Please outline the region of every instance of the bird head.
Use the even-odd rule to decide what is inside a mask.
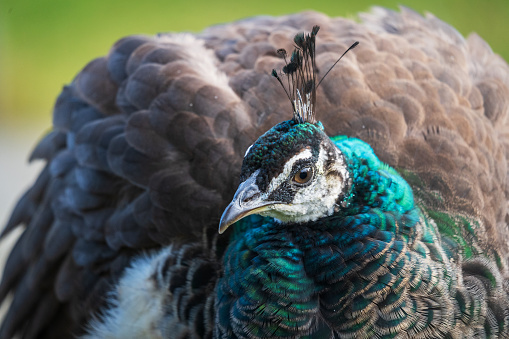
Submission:
[[[242,218],[252,214],[272,217],[283,223],[303,223],[332,215],[338,208],[348,188],[349,174],[344,156],[325,133],[320,123],[313,124],[308,122],[300,123],[292,119],[276,125],[258,139],[247,151],[243,161],[240,178],[240,184],[231,203],[227,206],[220,221],[219,232],[223,232],[231,225]]]
[[[283,80],[277,71],[273,69],[272,74],[282,86],[292,106],[294,119],[276,125],[258,139],[246,152],[241,170],[240,183],[232,201],[223,212],[219,227],[219,233],[223,233],[231,224],[251,214],[273,217],[283,223],[302,223],[316,220],[333,214],[342,202],[350,177],[344,156],[325,133],[320,122],[315,122],[315,114],[316,90],[321,83],[316,80],[317,73],[315,59],[315,40],[320,27],[315,25],[309,34],[299,33],[294,38],[295,48],[288,62],[286,49],[276,51],[285,59],[286,65],[282,70]],[[356,41],[334,64],[331,68],[350,50],[358,46]],[[286,76],[287,86],[282,82]]]

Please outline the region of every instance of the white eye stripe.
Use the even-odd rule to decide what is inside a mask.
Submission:
[[[293,166],[297,161],[305,159],[311,159],[313,156],[310,148],[306,148],[288,160],[284,166],[282,173],[272,179],[268,187],[268,192],[272,192],[275,189],[284,181],[285,181],[290,174],[293,168]]]
[[[312,157],[313,156],[311,151],[310,148],[306,148],[291,158],[290,159],[285,165],[285,170],[283,171],[284,173],[287,167],[291,170],[292,169],[294,164],[299,160],[307,159],[311,159]]]

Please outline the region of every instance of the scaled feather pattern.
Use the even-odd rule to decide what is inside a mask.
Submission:
[[[464,38],[455,29],[431,15],[424,17],[404,7],[398,12],[375,7],[370,13],[359,15],[360,22],[308,12],[280,17],[256,17],[209,28],[200,33],[124,37],[114,45],[107,56],[91,61],[61,93],[54,108],[53,129],[35,148],[30,159],[45,159],[46,165],[35,182],[16,205],[2,235],[20,226],[24,230],[9,256],[0,286],[0,298],[14,296],[0,329],[0,338],[157,338],[509,338],[509,230],[508,225],[509,67],[477,34]],[[292,119],[296,107],[272,74],[288,65],[277,50],[293,50],[294,36],[314,29],[316,78],[306,91],[313,91],[312,114],[307,120]],[[342,58],[319,85],[315,84],[356,40],[360,44]]]

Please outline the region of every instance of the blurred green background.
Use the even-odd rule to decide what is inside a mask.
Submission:
[[[354,18],[359,11],[367,11],[374,4],[396,9],[402,4],[423,13],[428,11],[457,28],[464,36],[475,31],[491,45],[493,50],[509,61],[509,45],[506,41],[509,30],[509,0],[474,1],[470,0],[449,0],[409,1],[385,0],[375,2],[368,0],[344,1],[303,1],[297,0],[281,2],[263,0],[244,2],[236,0],[219,2],[200,0],[143,0],[106,1],[102,0],[0,0],[0,124],[22,127],[26,124],[39,124],[49,126],[53,104],[63,85],[70,82],[76,73],[89,61],[98,56],[106,55],[111,45],[119,38],[133,33],[153,33],[169,31],[199,31],[207,26],[261,14],[279,15],[311,8],[335,16],[346,16]]]

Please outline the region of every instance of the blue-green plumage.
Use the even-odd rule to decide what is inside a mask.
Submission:
[[[254,333],[256,337],[271,336],[288,337],[316,332],[321,327],[332,328],[347,320],[345,313],[355,310],[340,310],[346,299],[354,299],[357,288],[366,289],[370,284],[375,298],[383,289],[377,289],[379,283],[388,286],[393,281],[383,274],[378,281],[379,261],[386,262],[385,254],[396,240],[406,244],[409,235],[413,235],[415,225],[419,219],[418,210],[414,204],[409,186],[395,171],[378,160],[369,146],[358,139],[334,138],[335,144],[345,156],[352,182],[343,202],[343,207],[332,216],[307,224],[284,224],[268,219],[261,223],[248,223],[250,227],[242,232],[237,232],[225,257],[225,273],[218,285],[218,319],[224,329],[219,336],[247,336]],[[299,126],[299,130],[287,132],[283,139],[298,140],[301,129],[314,130],[311,126]],[[254,154],[248,154],[244,163],[249,164],[252,156],[259,158],[254,144]],[[357,297],[355,305],[360,306],[368,301]],[[257,309],[255,319],[252,313],[249,309]],[[231,322],[230,313],[237,321]],[[305,135],[306,140],[314,135]],[[368,260],[372,265],[363,265]],[[398,273],[390,273],[396,277]]]
[[[237,225],[224,259],[224,272],[217,285],[217,337],[262,338],[321,338],[325,337],[390,338],[405,332],[411,337],[453,337],[459,328],[476,322],[493,332],[492,323],[505,329],[507,325],[506,309],[497,315],[496,310],[508,306],[493,306],[494,318],[484,320],[474,304],[477,297],[475,291],[458,276],[458,249],[470,248],[463,239],[454,236],[454,230],[469,222],[466,218],[428,210],[415,199],[411,187],[394,169],[379,160],[369,145],[358,139],[340,136],[330,138],[344,160],[350,182],[340,196],[333,213],[311,221],[295,223],[254,216],[245,217]],[[260,166],[273,166],[278,160],[283,163],[309,140],[308,145],[324,145],[323,130],[307,124],[284,122],[270,130],[255,143],[244,159],[244,179],[253,173],[253,164]],[[278,158],[268,157],[260,150],[267,137],[272,140],[286,140],[276,148],[283,156]],[[481,277],[495,284],[501,282],[493,276],[492,268],[487,264]],[[449,227],[451,232],[445,232],[445,240],[438,232]]]

